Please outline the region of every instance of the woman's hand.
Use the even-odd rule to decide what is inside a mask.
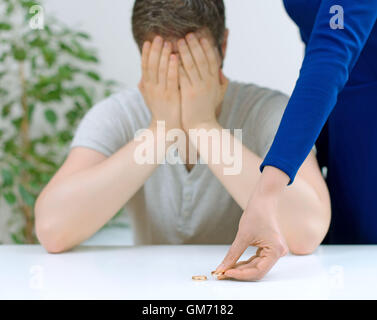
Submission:
[[[241,280],[251,281],[260,280],[272,268],[279,258],[287,254],[288,250],[287,245],[278,225],[276,217],[278,213],[277,206],[279,198],[289,180],[288,176],[280,170],[273,167],[265,167],[262,175],[256,187],[240,220],[239,227],[236,237],[224,260],[216,269],[216,274],[223,274],[217,277],[219,280],[231,278]],[[249,246],[254,246],[258,247],[256,254],[246,261],[237,262],[240,257]]]
[[[167,129],[181,128],[180,97],[178,75],[178,59],[176,55],[172,54],[172,46],[170,42],[165,42],[161,36],[156,36],[151,44],[148,40],[144,43],[142,51],[142,79],[139,84],[139,88],[144,98],[146,104],[150,110],[152,115],[151,126],[156,126],[157,121],[165,121]]]

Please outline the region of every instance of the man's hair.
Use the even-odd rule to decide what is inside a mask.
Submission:
[[[190,32],[195,32],[201,29],[208,29],[213,37],[215,44],[219,49],[222,56],[221,45],[224,39],[225,27],[225,8],[223,0],[135,0],[132,18],[132,29],[134,38],[140,49],[150,34],[159,35],[166,39],[175,38],[181,38]]]

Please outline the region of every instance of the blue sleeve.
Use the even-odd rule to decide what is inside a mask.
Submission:
[[[265,166],[274,166],[285,172],[290,178],[289,185],[293,182],[299,168],[307,157],[336,103],[338,95],[348,81],[349,74],[356,63],[377,19],[377,0],[322,0],[307,47],[305,56],[298,81],[286,109],[273,143],[260,168],[261,172]],[[329,20],[335,15],[330,13],[330,8],[335,5],[341,5],[344,10],[344,29],[331,29]]]

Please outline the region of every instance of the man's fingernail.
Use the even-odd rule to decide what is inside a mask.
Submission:
[[[157,43],[162,43],[162,38],[159,36],[157,36],[155,40],[156,40]]]
[[[182,39],[178,41],[178,45],[181,46],[185,45],[185,40]]]
[[[194,39],[194,35],[191,33],[190,32],[187,36],[189,40],[190,38],[190,40]]]

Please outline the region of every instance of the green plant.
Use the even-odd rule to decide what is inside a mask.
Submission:
[[[33,208],[37,196],[59,167],[66,156],[67,148],[73,136],[74,130],[81,118],[96,101],[109,95],[115,84],[113,81],[104,81],[94,68],[99,62],[95,51],[87,45],[90,39],[88,34],[71,29],[54,18],[45,17],[43,30],[31,29],[29,23],[33,16],[29,9],[34,5],[41,5],[40,1],[12,0],[2,0],[0,7],[0,175],[0,196],[12,210],[11,224],[21,219],[22,223],[12,231],[12,240],[17,243],[36,243]],[[5,209],[0,207],[0,214]]]

